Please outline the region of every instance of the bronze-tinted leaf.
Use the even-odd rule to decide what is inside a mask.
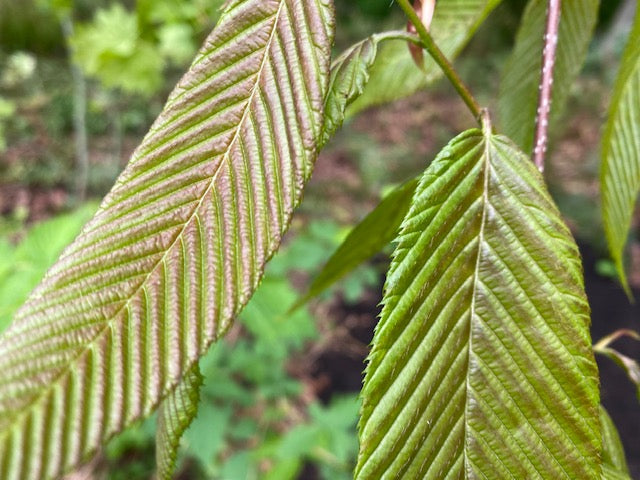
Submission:
[[[79,464],[114,434],[153,411],[183,378],[213,341],[223,334],[259,284],[264,265],[277,248],[314,165],[321,132],[333,31],[333,9],[331,0],[233,0],[227,3],[220,21],[95,216],[56,263],[17,314],[11,327],[0,338],[0,477],[4,480],[51,479]]]

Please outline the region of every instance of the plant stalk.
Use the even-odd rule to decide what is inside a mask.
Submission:
[[[87,107],[87,87],[86,80],[82,71],[74,62],[72,56],[70,40],[74,32],[73,21],[70,14],[61,18],[61,25],[69,52],[73,86],[73,118],[75,142],[75,153],[77,169],[76,173],[75,186],[76,199],[80,203],[84,201],[86,196],[88,183],[89,164],[88,138],[86,117]]]
[[[424,25],[418,15],[409,2],[409,0],[397,0],[398,5],[402,8],[409,20],[414,26],[423,46],[442,70],[478,122],[481,123],[480,119],[481,115],[481,107],[457,73],[449,61],[436,44]]]
[[[543,52],[539,102],[537,112],[534,145],[533,159],[536,166],[540,172],[544,172],[545,153],[546,155],[548,140],[548,130],[552,96],[552,88],[558,38],[558,34],[561,11],[561,0],[549,0],[547,11],[546,31],[545,29]]]

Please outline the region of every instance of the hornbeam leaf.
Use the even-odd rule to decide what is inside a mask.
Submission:
[[[610,347],[605,347],[596,350],[596,352],[609,358],[625,371],[629,379],[634,385],[636,389],[636,394],[639,401],[640,401],[640,363],[629,357]]]
[[[441,77],[442,71],[430,57],[425,59],[424,71],[416,66],[404,40],[393,40],[385,43],[380,49],[370,73],[371,77],[362,94],[349,108],[347,114],[351,116],[369,107],[392,101],[412,94]],[[436,43],[450,60],[458,55],[490,13],[503,0],[438,0],[430,30]]]
[[[516,44],[505,66],[500,84],[499,111],[501,130],[526,152],[530,153],[533,147],[536,112],[538,102],[541,73],[542,53],[548,0],[530,0],[525,10],[516,39]],[[574,0],[561,2],[561,17],[558,35],[558,42],[552,96],[552,120],[556,120],[563,110],[572,85],[582,67],[598,16],[599,0]]]
[[[625,455],[624,448],[615,425],[604,407],[600,406],[600,423],[603,443],[602,448],[602,460],[603,466],[609,466],[608,470],[611,470],[624,478],[628,479],[630,475]],[[603,478],[613,477],[618,478],[614,476],[612,477],[612,472],[608,471],[603,468]]]
[[[604,132],[601,170],[600,177],[602,188],[602,203],[604,226],[611,254],[614,260],[620,278],[628,294],[630,293],[624,267],[623,253],[629,232],[634,209],[640,190],[640,9],[638,9],[634,26],[630,34],[627,46],[624,52],[610,107],[609,118]]]
[[[161,480],[171,480],[174,470],[181,437],[196,416],[200,395],[200,389],[203,379],[197,362],[190,371],[186,372],[179,384],[162,403],[159,410],[158,425],[156,435],[156,461],[158,473],[157,477]]]
[[[413,178],[398,187],[381,201],[378,206],[363,219],[350,233],[329,259],[320,272],[313,280],[307,292],[291,309],[294,310],[329,287],[348,273],[380,251],[396,237],[400,226],[409,209],[419,178]]]
[[[189,70],[173,92],[165,108],[94,217],[44,278],[0,339],[0,477],[4,480],[47,479],[57,477],[87,459],[102,443],[138,419],[147,416],[172,391],[212,342],[222,335],[258,285],[265,263],[277,248],[313,166],[323,123],[323,108],[328,82],[330,49],[333,33],[333,9],[331,0],[229,0],[219,22]]]
[[[363,92],[370,77],[370,71],[376,59],[379,45],[382,41],[393,40],[416,41],[414,37],[403,32],[396,32],[392,31],[373,35],[355,44],[340,55],[332,64],[329,88],[325,102],[325,122],[320,145],[326,144],[333,135],[342,125],[344,121],[346,108],[356,100]]]
[[[600,477],[599,457],[601,442],[598,417],[599,396],[597,370],[591,349],[589,309],[584,291],[581,264],[577,246],[546,189],[543,180],[529,159],[508,138],[492,135],[488,124],[483,132],[471,129],[453,140],[428,167],[416,191],[412,207],[404,220],[385,288],[384,305],[366,371],[360,432],[361,443],[356,479],[384,478],[421,479],[464,478],[514,478],[595,479]]]
[[[607,463],[603,463],[602,467],[602,471],[601,480],[632,480],[630,476],[626,473],[613,467]]]

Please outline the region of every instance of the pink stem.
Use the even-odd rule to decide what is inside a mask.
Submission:
[[[544,42],[539,102],[537,112],[533,155],[535,164],[540,171],[543,172],[548,140],[548,135],[549,117],[551,105],[553,77],[558,39],[558,33],[561,10],[561,0],[549,0],[547,12],[547,21]]]

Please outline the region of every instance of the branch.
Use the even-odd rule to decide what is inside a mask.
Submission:
[[[540,94],[537,112],[534,145],[533,160],[538,169],[543,173],[548,140],[548,135],[549,117],[551,106],[553,77],[558,39],[558,33],[561,11],[561,0],[549,0],[547,11],[547,19],[544,40],[540,89]]]
[[[480,106],[448,60],[435,43],[433,39],[427,30],[421,19],[411,5],[408,0],[397,0],[398,5],[402,8],[411,23],[415,26],[416,32],[422,42],[423,46],[442,70],[444,74],[449,80],[478,122],[480,122],[481,110]]]

